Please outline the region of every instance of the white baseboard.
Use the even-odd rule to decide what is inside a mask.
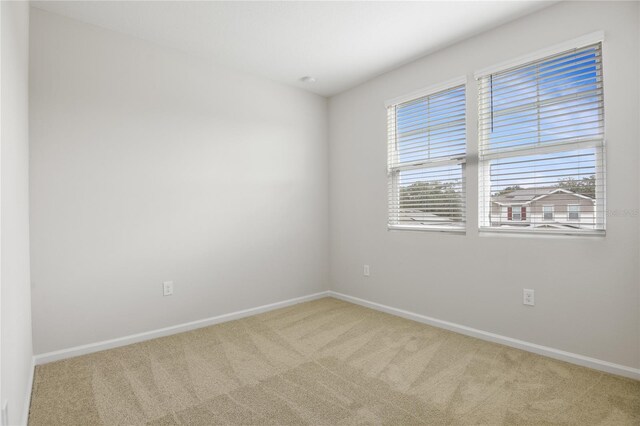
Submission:
[[[326,291],[257,307],[234,312],[196,321],[142,333],[70,348],[42,354],[34,356],[34,365],[39,365],[55,361],[114,348],[156,338],[174,334],[246,317],[288,306],[329,296],[342,300],[415,321],[480,339],[497,343],[571,363],[630,378],[640,380],[640,369],[613,363],[520,340],[446,321],[377,303],[333,291]],[[30,399],[33,377],[31,377],[28,395]],[[25,410],[27,416],[29,408],[28,401]]]
[[[401,317],[476,338],[501,344],[534,353],[582,366],[634,379],[640,380],[640,369],[613,363],[528,342],[484,331],[442,320],[373,302],[333,291],[329,291],[329,296],[342,300]]]
[[[26,394],[24,400],[24,404],[21,424],[26,425],[28,424],[28,419],[30,407],[33,386],[35,367],[35,357],[31,357],[31,364],[30,375],[28,379]]]
[[[204,319],[168,327],[109,340],[83,345],[61,350],[40,354],[34,357],[35,365],[39,365],[51,362],[87,354],[140,342],[213,325],[238,319],[312,300],[328,296],[328,291],[321,292],[287,300],[257,307],[234,312]]]

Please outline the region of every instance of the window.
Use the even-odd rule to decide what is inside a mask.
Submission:
[[[455,83],[448,83],[437,88],[387,102],[388,120],[388,171],[389,197],[388,201],[389,225],[390,229],[427,229],[461,231],[465,230],[465,214],[466,106],[465,81],[459,78]]]
[[[580,219],[580,205],[568,205],[567,208],[568,216],[568,220],[573,221],[579,221]]]
[[[515,67],[477,75],[479,83],[479,224],[481,231],[538,231],[568,233],[601,233],[605,228],[604,111],[601,42],[569,50]],[[526,211],[518,212],[514,206],[511,220],[504,220],[503,208],[518,202],[530,208],[533,213],[526,222],[517,226],[512,222],[526,218]],[[567,223],[553,222],[555,205],[557,210],[573,203],[580,205],[569,210]]]
[[[522,221],[526,220],[527,216],[527,207],[523,206],[514,206],[506,208],[507,216],[507,221]]]

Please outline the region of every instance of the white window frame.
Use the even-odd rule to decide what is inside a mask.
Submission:
[[[461,165],[463,191],[465,195],[464,204],[465,217],[464,226],[458,228],[446,225],[432,225],[424,226],[398,225],[398,218],[393,218],[391,213],[388,209],[388,230],[433,231],[465,234],[467,225],[466,214],[466,159],[468,151],[468,138],[465,136],[465,155],[461,157],[457,156],[446,158],[439,158],[435,160],[428,160],[420,161],[420,164],[407,164],[400,166],[395,165],[394,158],[397,158],[397,152],[389,153],[387,173],[391,193],[389,197],[399,202],[400,194],[398,187],[398,176],[401,171],[409,170],[418,168],[441,167],[451,165]],[[465,94],[465,122],[467,118],[467,95],[468,83],[467,76],[461,76],[456,78],[432,85],[407,94],[390,99],[385,102],[385,108],[392,106],[401,104],[424,97],[436,94],[443,91],[459,86],[464,86]],[[396,116],[388,117],[388,125],[395,125]],[[389,144],[388,139],[385,143]]]
[[[581,205],[579,204],[567,204],[567,221],[580,221],[581,219]],[[577,213],[577,218],[572,220],[571,215],[571,207],[577,207],[577,211],[572,213]]]
[[[511,206],[512,210],[512,219],[510,219],[514,222],[521,222],[522,220],[522,207],[524,206]],[[518,218],[516,220],[516,213],[517,211],[517,216]]]
[[[586,141],[581,144],[575,143],[571,145],[577,149],[595,148],[596,176],[596,181],[603,183],[596,186],[596,204],[594,208],[594,221],[600,211],[604,216],[600,219],[603,225],[603,229],[591,230],[582,230],[578,232],[566,232],[552,230],[502,229],[490,226],[489,215],[491,208],[491,194],[483,194],[483,188],[490,188],[490,165],[491,155],[479,155],[478,178],[479,191],[478,202],[478,228],[481,233],[514,233],[572,235],[572,236],[591,235],[606,236],[605,174],[606,162],[606,121],[603,140],[598,142],[592,141]],[[473,74],[480,88],[482,77],[536,61],[574,49],[601,43],[602,62],[604,63],[605,51],[605,36],[603,31],[597,31],[553,46],[478,70]],[[562,143],[554,143],[543,148],[537,147],[534,154],[543,154],[560,152],[566,149],[566,145]],[[488,140],[487,130],[480,127],[477,141]],[[534,150],[523,149],[514,151],[513,156],[523,156]],[[477,102],[478,112],[487,105],[483,103],[483,99],[479,97]],[[603,69],[601,78],[605,81]],[[501,153],[496,157],[505,155]]]
[[[543,205],[542,208],[542,220],[545,221],[552,221],[554,220],[555,212],[554,205]],[[550,210],[551,218],[546,218],[546,215],[545,208],[550,208]]]

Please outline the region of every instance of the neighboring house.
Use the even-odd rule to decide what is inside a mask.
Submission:
[[[595,228],[596,219],[595,214],[595,199],[584,195],[575,193],[569,190],[555,187],[531,188],[518,189],[492,197],[490,217],[492,226],[509,227],[542,227],[559,229],[568,228]]]

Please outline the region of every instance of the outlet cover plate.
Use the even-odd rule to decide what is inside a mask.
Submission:
[[[524,305],[533,306],[535,305],[535,293],[533,289],[523,289],[523,303]]]
[[[163,296],[169,296],[173,294],[173,281],[167,281],[163,282]]]

